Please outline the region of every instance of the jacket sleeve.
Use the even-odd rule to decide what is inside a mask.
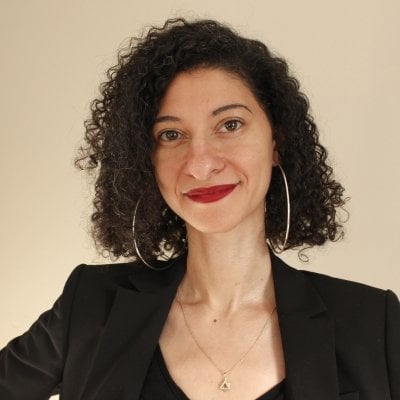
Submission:
[[[58,387],[61,383],[67,350],[67,340],[70,315],[75,290],[82,266],[78,266],[72,273],[67,281],[62,294],[51,309],[43,313],[27,332],[9,342],[7,346],[0,351],[0,400],[47,400],[52,394],[58,393]]]
[[[386,320],[386,355],[388,366],[388,371],[390,383],[391,399],[394,400],[400,400],[400,304],[398,299],[392,291],[388,290],[387,293]]]

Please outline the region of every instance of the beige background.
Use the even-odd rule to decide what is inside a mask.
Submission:
[[[0,170],[1,176],[0,239],[1,253],[0,276],[0,348],[12,337],[23,332],[40,313],[52,305],[72,268],[79,263],[102,262],[96,255],[88,231],[88,216],[90,209],[90,195],[87,181],[72,167],[72,160],[83,132],[82,123],[107,67],[116,62],[116,49],[148,24],[159,24],[168,17],[180,15],[213,18],[230,23],[243,34],[262,39],[277,52],[287,58],[311,100],[314,113],[338,177],[343,183],[352,199],[348,206],[351,215],[345,240],[308,253],[311,261],[306,265],[300,264],[295,253],[287,256],[295,266],[400,291],[398,252],[400,216],[398,212],[400,172],[398,157],[400,146],[399,124],[400,58],[398,43],[400,36],[398,18],[400,9],[398,0],[280,1],[257,1],[237,2],[223,0],[181,1],[166,0],[126,1],[68,1],[44,0],[26,1],[0,0],[0,7],[0,130]]]

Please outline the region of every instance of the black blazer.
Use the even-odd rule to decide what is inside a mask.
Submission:
[[[27,333],[13,340],[0,353],[0,400],[44,400],[59,389],[62,400],[137,400],[152,356],[178,286],[185,270],[185,259],[181,258],[168,270],[157,272],[130,263],[107,266],[78,266],[68,280],[62,295],[51,309],[43,314]],[[278,314],[283,344],[286,369],[286,400],[400,400],[400,305],[393,292],[380,290],[360,284],[337,279],[314,273],[295,270],[271,254]]]

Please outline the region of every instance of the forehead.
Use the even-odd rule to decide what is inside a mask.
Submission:
[[[178,111],[189,108],[195,109],[199,107],[218,107],[226,103],[238,102],[242,103],[244,102],[254,106],[259,105],[253,93],[244,79],[235,74],[219,68],[199,68],[194,70],[180,73],[175,77],[168,87],[160,103],[159,114],[167,112]]]

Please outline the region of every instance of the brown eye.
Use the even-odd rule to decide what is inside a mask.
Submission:
[[[172,141],[176,140],[180,138],[180,133],[176,131],[172,130],[168,130],[163,132],[159,136],[161,140],[166,141]]]
[[[227,131],[229,132],[234,131],[238,129],[242,126],[242,122],[238,120],[234,119],[233,120],[229,120],[224,123],[222,129],[222,131]]]

